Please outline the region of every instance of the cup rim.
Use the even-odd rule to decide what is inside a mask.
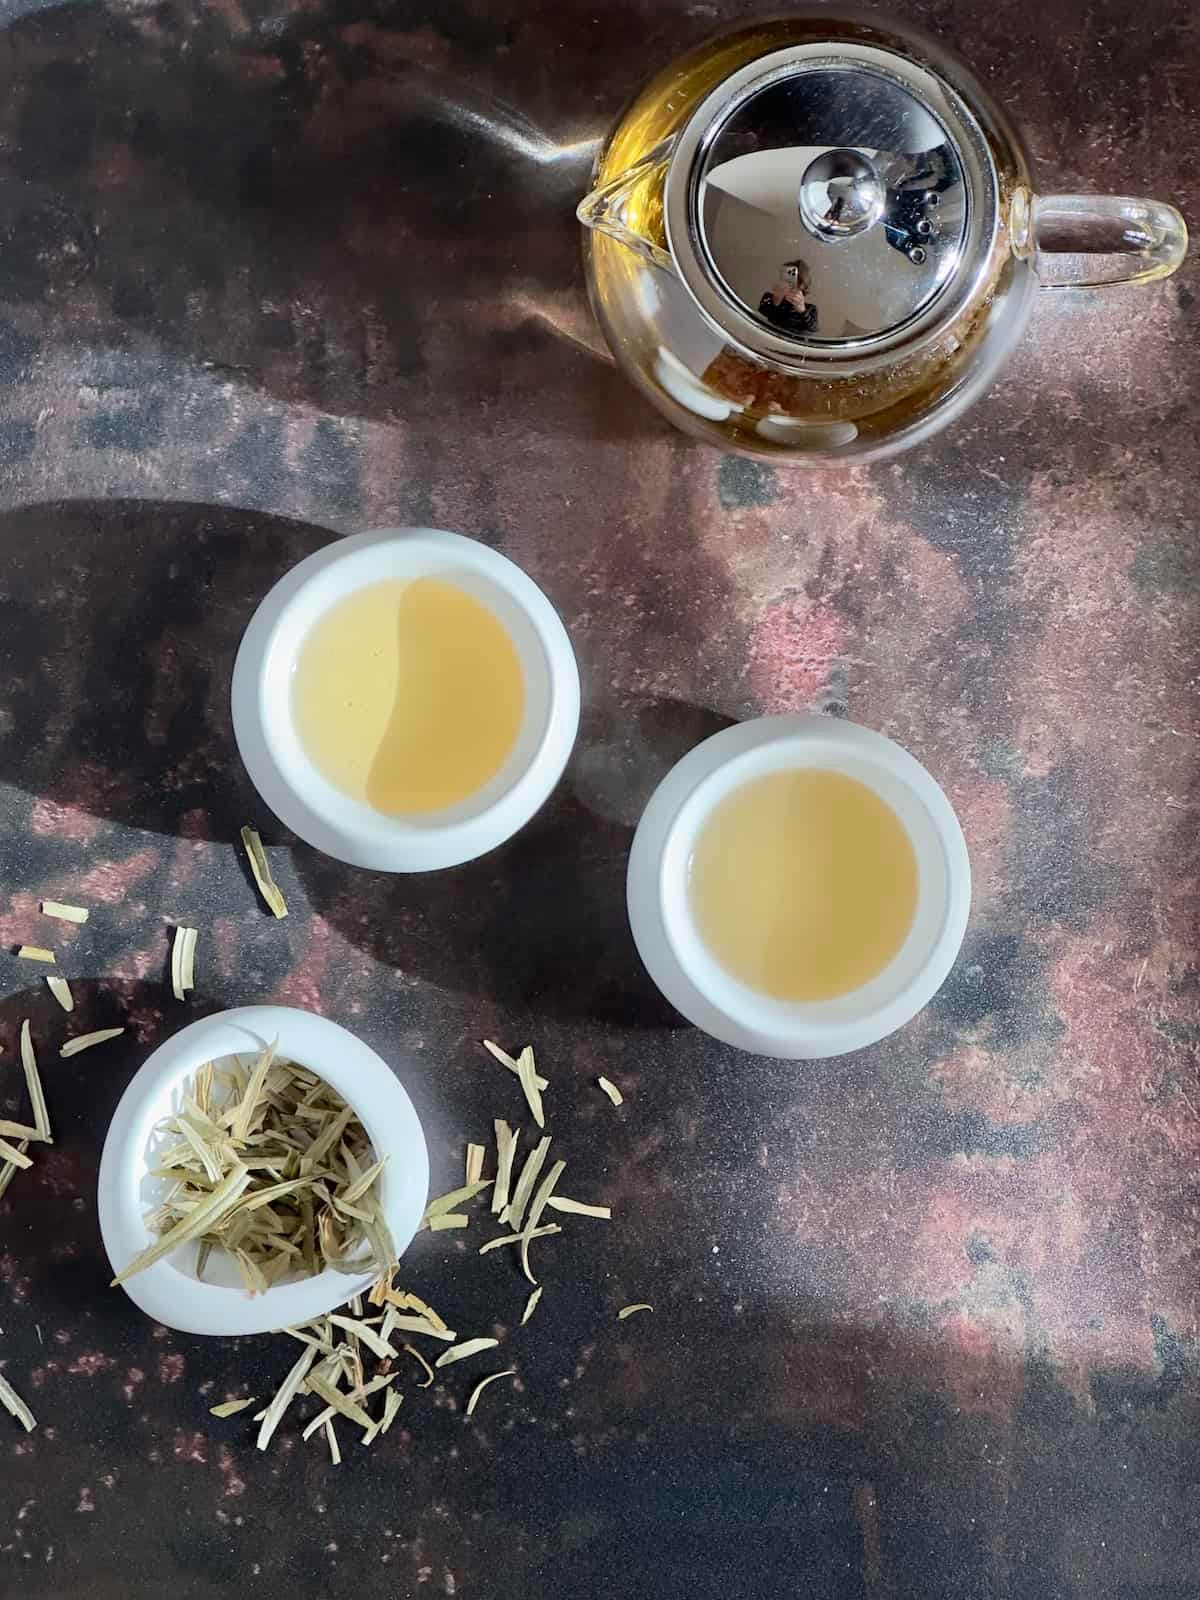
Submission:
[[[336,540],[294,566],[263,598],[243,636],[234,667],[231,698],[235,740],[256,790],[281,820],[305,842],[349,864],[396,872],[431,870],[473,860],[510,837],[539,810],[562,774],[578,729],[580,694],[578,670],[566,628],[543,591],[513,561],[478,541],[439,528],[380,529]],[[526,679],[526,710],[516,745],[498,774],[467,800],[422,817],[390,817],[338,790],[312,763],[292,723],[286,688],[298,646],[316,620],[341,599],[376,580],[435,575],[460,584],[498,614],[520,656]]]
[[[387,1063],[358,1037],[331,1020],[294,1007],[247,1006],[213,1014],[190,1024],[151,1052],[125,1089],[106,1134],[98,1177],[98,1214],[102,1241],[116,1277],[149,1243],[141,1187],[154,1128],[161,1120],[162,1097],[181,1085],[209,1060],[260,1050],[276,1040],[281,1054],[320,1074],[355,1110],[377,1155],[389,1157],[379,1181],[380,1203],[399,1257],[415,1237],[428,1199],[429,1167],[424,1132],[409,1096]],[[199,1281],[166,1256],[120,1286],[133,1302],[156,1321],[185,1332],[214,1335],[259,1334],[312,1321],[369,1289],[375,1273],[345,1274],[328,1268],[309,1278],[276,1284],[255,1297],[240,1288]]]
[[[841,719],[805,714],[762,718],[720,731],[690,751],[660,784],[643,814],[631,851],[627,891],[631,924],[642,961],[666,997],[690,1020],[720,1039],[756,1053],[792,1059],[824,1058],[860,1048],[890,1034],[917,1014],[939,989],[960,949],[969,913],[971,886],[968,852],[957,817],[940,786],[912,755],[883,735]],[[692,918],[687,894],[686,867],[697,835],[722,799],[757,775],[799,766],[840,771],[865,783],[897,813],[918,858],[918,905],[906,942],[880,973],[845,995],[821,1002],[778,1001],[750,988],[724,969],[707,947]]]

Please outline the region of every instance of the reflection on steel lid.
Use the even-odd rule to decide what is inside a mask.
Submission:
[[[965,293],[993,232],[996,206],[995,171],[976,121],[954,91],[922,64],[869,44],[819,43],[790,48],[748,65],[715,90],[683,129],[668,183],[668,226],[679,271],[706,312],[739,342],[767,353],[830,358],[882,347],[939,323]]]

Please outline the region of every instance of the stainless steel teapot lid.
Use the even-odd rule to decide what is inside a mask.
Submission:
[[[925,66],[879,46],[837,42],[798,45],[760,58],[724,81],[697,109],[679,136],[665,190],[667,233],[676,267],[706,314],[734,341],[759,354],[805,365],[871,356],[927,334],[951,318],[972,294],[991,247],[997,220],[996,171],[979,126],[954,90]]]

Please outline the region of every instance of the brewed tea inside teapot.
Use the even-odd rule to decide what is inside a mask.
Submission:
[[[1188,247],[1184,218],[1166,203],[1125,197],[1035,194],[1021,138],[965,67],[930,39],[886,19],[862,13],[815,12],[729,31],[662,70],[634,99],[597,155],[592,189],[578,207],[592,304],[618,363],[674,423],[728,451],[812,461],[877,459],[922,441],[960,414],[990,383],[1020,337],[1035,287],[1148,282],[1174,272]]]

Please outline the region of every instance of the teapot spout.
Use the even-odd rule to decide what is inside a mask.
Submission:
[[[659,143],[623,173],[598,185],[578,205],[576,215],[584,226],[612,238],[660,268],[674,272],[674,265],[669,252],[653,235],[662,232],[662,180],[670,161],[676,140],[674,133]]]

